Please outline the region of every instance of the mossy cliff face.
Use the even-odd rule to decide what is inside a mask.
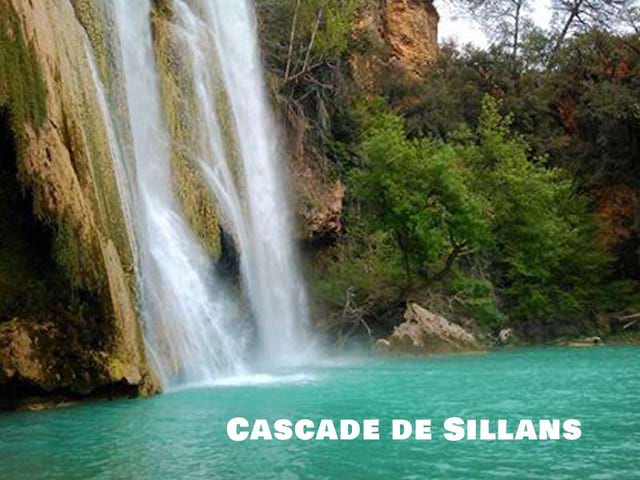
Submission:
[[[191,162],[199,153],[198,116],[193,114],[198,108],[192,80],[187,73],[191,70],[188,57],[172,23],[173,14],[169,2],[162,0],[156,0],[152,21],[157,65],[160,78],[160,84],[167,122],[172,141],[172,157],[175,188],[185,215],[197,237],[210,255],[215,259],[219,259],[221,252],[221,234],[217,211],[212,195],[203,182],[199,168]]]
[[[40,275],[48,277],[47,290],[56,292],[54,305],[44,301],[39,309],[0,311],[0,391],[38,390],[87,394],[110,385],[127,385],[136,390],[150,391],[154,386],[146,366],[135,304],[132,254],[119,196],[110,149],[87,54],[87,38],[97,45],[101,34],[98,28],[100,10],[90,8],[100,2],[43,1],[0,0],[0,112],[4,112],[4,142],[14,142],[13,153],[2,157],[3,171],[17,173],[21,187],[33,201],[30,222],[40,225],[44,240],[35,246],[26,238],[4,256],[0,261],[13,256],[17,265],[29,263],[28,258],[35,253],[51,260],[45,270],[25,269],[22,281],[31,277],[37,285]],[[11,209],[16,205],[3,199],[0,209],[3,230],[16,233],[18,218]],[[87,35],[75,12],[84,11],[84,21],[92,20],[97,27]],[[15,190],[16,174],[0,178],[4,190]],[[96,47],[98,69],[105,69],[109,58]],[[41,298],[42,290],[21,292]],[[0,268],[0,276],[13,276],[12,272]],[[15,293],[0,291],[6,297]]]

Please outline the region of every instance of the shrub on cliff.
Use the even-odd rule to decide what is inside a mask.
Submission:
[[[265,47],[269,67],[277,72],[285,83],[294,78],[298,78],[309,71],[340,56],[347,50],[354,17],[363,0],[259,0],[257,4],[262,29],[265,30]]]

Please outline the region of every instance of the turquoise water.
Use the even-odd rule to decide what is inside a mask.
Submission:
[[[229,384],[172,393],[150,399],[95,403],[45,412],[7,414],[0,416],[0,479],[52,479],[295,479],[458,478],[631,479],[640,477],[640,349],[632,347],[605,347],[589,349],[524,349],[477,355],[404,360],[338,360],[322,367],[249,378],[253,385]],[[381,441],[261,441],[234,443],[226,438],[226,420],[236,416],[273,419],[282,418],[380,418]],[[583,436],[578,441],[448,442],[442,438],[441,422],[452,415],[468,418],[580,418]],[[392,418],[433,418],[433,441],[390,441],[388,424]]]

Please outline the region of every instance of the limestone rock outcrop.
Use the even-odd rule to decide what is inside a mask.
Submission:
[[[405,69],[410,74],[418,77],[427,72],[437,59],[439,51],[438,46],[438,28],[439,16],[431,1],[425,0],[387,0],[385,15],[385,29],[387,40],[391,48],[391,59]]]
[[[120,387],[130,386],[134,392],[143,381],[141,370],[131,362],[100,351],[84,349],[79,337],[71,335],[53,321],[37,322],[21,319],[15,319],[0,324],[0,385],[4,385],[9,398],[17,388],[28,389],[38,393],[59,392],[81,395],[90,394],[98,388],[116,384]],[[80,366],[76,362],[83,362]]]
[[[345,185],[339,180],[334,183],[315,185],[317,189],[308,189],[304,192],[306,195],[306,201],[299,202],[299,215],[302,219],[304,227],[303,230],[303,239],[310,240],[319,240],[338,237],[342,230],[342,216],[343,204],[345,193]],[[303,180],[298,184],[309,186],[315,183],[313,176],[305,180]]]
[[[295,211],[299,228],[296,237],[306,242],[313,242],[336,238],[342,231],[342,222],[343,204],[346,191],[345,185],[338,179],[332,179],[330,173],[329,160],[317,151],[307,137],[308,127],[297,115],[290,115],[283,122],[287,127],[287,143],[291,152],[288,168],[295,200]]]
[[[362,47],[355,50],[350,59],[354,79],[365,91],[375,94],[379,91],[383,82],[388,81],[389,76],[405,75],[409,80],[415,80],[427,73],[437,60],[439,55],[438,36],[439,15],[431,0],[384,0],[379,4],[373,3],[362,12],[353,30],[354,41]]]
[[[403,323],[395,327],[393,332],[388,338],[379,340],[376,345],[378,351],[391,354],[400,353],[416,354],[420,355],[429,354],[469,352],[482,350],[482,343],[471,333],[449,320],[426,309],[415,303],[409,303],[405,312]]]
[[[505,345],[512,341],[514,337],[513,329],[511,328],[505,328],[501,330],[500,330],[498,334],[498,340],[500,344]]]
[[[601,337],[597,336],[591,337],[581,338],[565,342],[563,345],[565,346],[577,348],[600,346],[606,345],[605,344]]]

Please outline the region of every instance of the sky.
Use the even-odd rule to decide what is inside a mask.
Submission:
[[[460,44],[472,43],[476,46],[484,48],[488,46],[488,40],[478,24],[473,18],[460,18],[454,10],[445,0],[440,0],[435,3],[441,18],[439,28],[439,37],[440,43],[451,38]],[[536,0],[533,12],[532,17],[537,24],[543,27],[549,27],[552,15],[550,7],[551,0]]]

